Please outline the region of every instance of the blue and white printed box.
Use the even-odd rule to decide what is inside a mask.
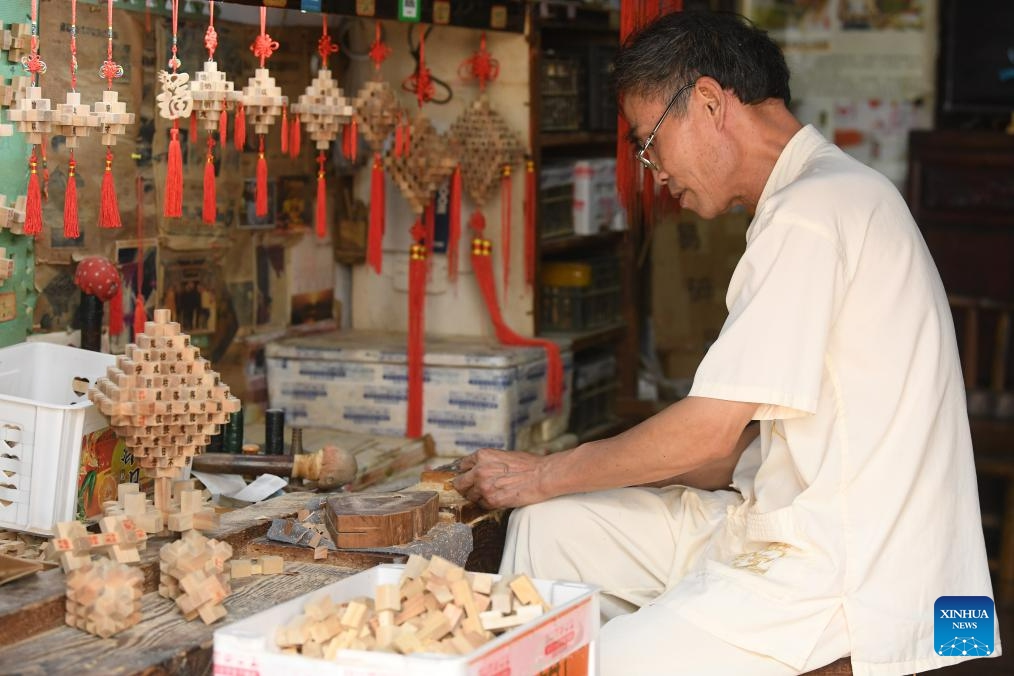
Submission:
[[[570,411],[572,360],[569,350],[562,353],[565,373],[563,403],[557,411],[548,411],[545,398],[546,360],[543,348],[502,346],[489,339],[470,337],[427,337],[424,365],[423,432],[432,436],[440,455],[463,455],[484,447],[522,450],[565,433]],[[376,332],[345,331],[283,339],[266,345],[269,402],[271,407],[285,409],[288,424],[397,436],[405,435],[407,412],[407,372],[404,334]]]

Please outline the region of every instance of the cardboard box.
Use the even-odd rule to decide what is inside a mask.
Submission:
[[[533,580],[537,589],[551,607],[547,613],[498,637],[469,654],[460,656],[429,654],[401,655],[391,653],[343,650],[334,662],[281,653],[275,643],[275,630],[301,614],[305,604],[326,595],[339,603],[358,597],[373,598],[376,585],[398,583],[404,565],[381,565],[237,622],[214,632],[214,675],[219,676],[250,676],[282,674],[289,676],[451,676],[509,674],[536,674],[551,668],[570,675],[596,673],[595,641],[599,626],[599,604],[596,588],[584,584]]]
[[[571,353],[564,351],[564,401],[559,411],[548,411],[545,396],[546,355],[542,348],[501,346],[481,338],[428,337],[425,346],[423,432],[432,435],[438,455],[464,455],[484,447],[524,450],[534,443],[560,435],[566,428],[570,407]],[[348,331],[285,339],[271,343],[266,348],[270,406],[285,409],[287,425],[321,427],[392,436],[405,435],[407,411],[407,371],[404,334]]]

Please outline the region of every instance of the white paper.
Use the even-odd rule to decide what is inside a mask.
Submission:
[[[235,500],[254,503],[265,499],[284,487],[288,484],[288,480],[271,474],[262,474],[256,478],[253,482],[237,492],[225,495]]]
[[[224,495],[228,497],[246,488],[246,482],[240,475],[234,474],[218,474],[195,471],[191,471],[192,476],[200,480],[213,496]]]

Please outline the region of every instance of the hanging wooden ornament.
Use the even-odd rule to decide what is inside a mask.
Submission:
[[[117,137],[126,133],[126,126],[134,123],[134,114],[126,112],[126,104],[119,101],[117,92],[112,89],[113,81],[123,76],[125,70],[113,58],[113,27],[112,22],[113,0],[107,0],[107,58],[103,63],[99,72],[101,77],[107,81],[107,88],[103,93],[102,100],[93,104],[93,112],[98,116],[102,142],[106,146],[105,165],[101,188],[100,207],[98,223],[101,228],[118,228],[122,226],[112,171],[113,156],[111,148],[116,145]]]
[[[353,104],[354,114],[349,136],[361,134],[373,150],[370,191],[370,209],[367,250],[367,262],[378,275],[382,270],[382,245],[385,228],[385,177],[383,160],[384,146],[397,124],[401,109],[391,85],[381,77],[381,65],[390,53],[390,48],[382,41],[381,25],[378,21],[375,25],[375,40],[372,44],[369,55],[374,64],[374,77],[358,92]],[[352,139],[346,142],[347,151],[352,151]]]
[[[451,126],[449,136],[461,160],[464,189],[477,208],[468,221],[473,233],[471,263],[478,284],[499,341],[506,345],[542,347],[547,353],[546,403],[554,409],[562,402],[563,370],[559,347],[553,341],[522,336],[511,329],[503,318],[496,292],[492,242],[485,237],[486,222],[482,209],[499,184],[501,192],[501,241],[504,251],[502,259],[502,277],[505,296],[509,280],[512,185],[512,167],[523,159],[524,149],[514,132],[490,104],[485,85],[498,77],[499,65],[486,49],[486,39],[483,33],[478,51],[460,66],[459,75],[464,79],[476,80],[480,87],[480,96]],[[526,202],[526,229],[525,248],[527,281],[529,265],[534,269],[534,220],[529,225],[529,202]]]
[[[233,82],[227,79],[225,72],[218,69],[218,65],[214,58],[218,43],[217,32],[214,27],[214,0],[209,1],[209,24],[205,33],[204,44],[208,52],[208,60],[204,62],[202,70],[196,73],[192,82],[191,93],[196,118],[201,128],[207,132],[207,148],[203,189],[202,221],[211,226],[217,221],[217,198],[214,156],[215,139],[213,135],[218,131],[218,142],[223,148],[227,141],[228,113],[234,109],[242,94],[235,90]]]
[[[505,121],[491,106],[485,87],[499,76],[499,65],[486,49],[486,36],[482,33],[479,50],[459,66],[459,75],[462,79],[478,81],[481,94],[451,125],[448,135],[460,159],[463,189],[477,208],[472,218],[484,218],[482,210],[499,185],[501,192],[501,242],[504,250],[502,264],[504,289],[506,290],[509,278],[511,220],[510,215],[511,187],[511,169],[524,158],[524,149],[516,134]],[[448,244],[449,258],[453,252],[456,263],[459,233],[452,233]]]
[[[70,47],[70,90],[66,95],[65,102],[57,105],[53,114],[53,129],[54,133],[65,137],[66,145],[70,152],[68,163],[68,176],[64,199],[64,237],[74,240],[80,236],[78,212],[77,183],[75,150],[80,146],[80,139],[90,134],[99,124],[98,116],[85,104],[81,104],[81,94],[77,92],[76,23],[76,14],[77,0],[71,0]]]
[[[339,50],[328,35],[326,18],[322,14],[323,31],[318,43],[318,52],[321,58],[321,66],[314,79],[291,109],[297,116],[293,124],[298,129],[301,120],[306,126],[306,131],[318,151],[317,196],[315,225],[318,238],[323,239],[326,234],[326,214],[325,153],[341,132],[343,126],[350,121],[355,111],[329,70],[328,63],[329,56]]]
[[[29,160],[29,177],[25,218],[24,233],[35,236],[42,232],[42,194],[38,170],[40,148],[44,141],[43,136],[51,131],[52,115],[50,100],[43,97],[38,77],[46,71],[46,64],[39,56],[38,11],[38,0],[32,0],[31,9],[31,54],[22,57],[21,62],[31,81],[24,94],[9,111],[9,118],[25,136],[27,144],[33,147]]]
[[[183,176],[182,171],[182,150],[179,139],[179,118],[189,119],[193,108],[193,102],[188,73],[179,71],[181,64],[178,54],[178,0],[172,0],[172,29],[171,54],[168,64],[169,70],[161,70],[158,74],[161,91],[156,98],[161,118],[172,121],[166,175],[164,207],[164,216],[173,218],[182,217]]]
[[[260,7],[260,33],[249,48],[260,61],[260,66],[243,90],[242,99],[246,117],[246,124],[253,126],[253,132],[259,136],[259,143],[256,179],[255,213],[259,218],[268,214],[267,168],[264,146],[264,138],[270,127],[288,103],[287,97],[281,94],[281,90],[265,66],[265,61],[279,48],[279,43],[272,40],[266,32],[266,7]]]

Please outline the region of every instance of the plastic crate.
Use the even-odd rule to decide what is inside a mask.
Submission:
[[[568,162],[564,164],[552,164],[543,166],[540,173],[539,202],[539,234],[542,239],[571,235],[574,229],[573,206],[574,184],[573,163]]]
[[[380,565],[214,631],[214,674],[253,676],[273,674],[292,676],[422,676],[462,676],[466,675],[564,673],[576,676],[597,673],[595,642],[599,628],[599,602],[596,587],[577,583],[533,580],[534,585],[551,607],[544,615],[505,633],[470,653],[456,656],[431,653],[405,655],[373,651],[340,650],[334,662],[282,653],[275,643],[275,629],[290,622],[302,612],[306,604],[326,596],[339,603],[359,597],[373,598],[377,584],[397,584],[404,569],[403,565]]]
[[[606,256],[579,263],[548,263],[542,267],[540,317],[542,330],[548,332],[571,332],[588,330],[618,322],[621,314],[621,285],[619,259],[614,256]]]
[[[75,518],[77,502],[77,484],[83,437],[108,426],[108,421],[87,399],[87,389],[116,362],[112,355],[46,343],[23,343],[0,349],[0,442],[0,527],[51,535],[55,523]]]

